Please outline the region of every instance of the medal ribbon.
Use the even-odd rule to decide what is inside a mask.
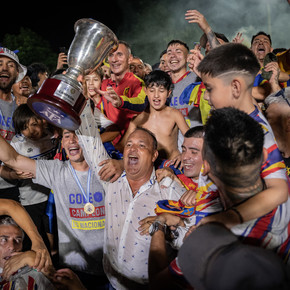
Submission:
[[[83,195],[86,200],[87,203],[89,203],[90,184],[91,174],[91,170],[90,168],[88,172],[87,183],[87,197],[82,186],[81,185],[74,168],[72,166],[69,160],[69,166],[74,178],[80,189]]]

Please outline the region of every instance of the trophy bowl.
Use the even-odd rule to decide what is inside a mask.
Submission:
[[[84,18],[77,21],[74,26],[75,36],[70,46],[67,57],[68,63],[68,68],[64,74],[59,74],[45,80],[42,85],[36,93],[28,98],[27,103],[30,108],[38,115],[50,123],[58,127],[74,131],[81,125],[80,115],[84,108],[87,100],[83,94],[82,85],[78,80],[79,76],[84,74],[87,69],[93,71],[99,67],[110,51],[117,48],[118,40],[114,33],[107,27],[103,24],[95,20],[87,18]]]

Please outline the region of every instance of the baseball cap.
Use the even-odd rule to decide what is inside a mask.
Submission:
[[[290,289],[290,271],[288,267],[277,254],[269,250],[259,247],[241,243],[235,235],[221,224],[215,223],[209,223],[199,227],[186,238],[178,254],[178,263],[187,281],[197,290],[232,290],[269,289],[273,290],[284,289]]]
[[[5,56],[13,60],[17,63],[19,73],[17,78],[16,81],[17,82],[21,81],[24,77],[26,75],[27,69],[26,67],[20,64],[18,56],[12,51],[7,48],[3,47],[0,47],[0,56]]]
[[[207,40],[208,42],[207,35],[205,33],[201,36],[200,41],[200,43],[201,47],[205,48],[206,46]],[[230,42],[229,41],[225,35],[221,33],[214,32],[217,38],[219,38],[226,42]]]

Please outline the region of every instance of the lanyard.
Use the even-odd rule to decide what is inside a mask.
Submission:
[[[87,183],[87,196],[85,193],[83,187],[82,187],[80,182],[78,178],[74,168],[72,166],[69,160],[69,166],[74,178],[80,189],[87,203],[89,202],[90,186],[91,173],[91,169],[90,168],[88,172]]]

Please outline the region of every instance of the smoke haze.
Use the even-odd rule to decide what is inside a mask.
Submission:
[[[173,39],[179,39],[186,42],[191,49],[194,42],[198,42],[202,33],[197,24],[190,24],[184,19],[186,10],[191,9],[196,9],[204,15],[214,31],[222,33],[231,41],[238,32],[242,32],[245,45],[249,46],[252,35],[260,31],[263,31],[271,35],[273,48],[289,48],[290,22],[290,6],[286,0],[196,0],[176,0],[146,1],[142,0],[134,1],[118,0],[118,7],[120,9],[121,19],[120,24],[115,32],[118,38],[126,41],[131,45],[133,53],[152,65],[159,61],[159,55],[165,49],[168,42]]]

